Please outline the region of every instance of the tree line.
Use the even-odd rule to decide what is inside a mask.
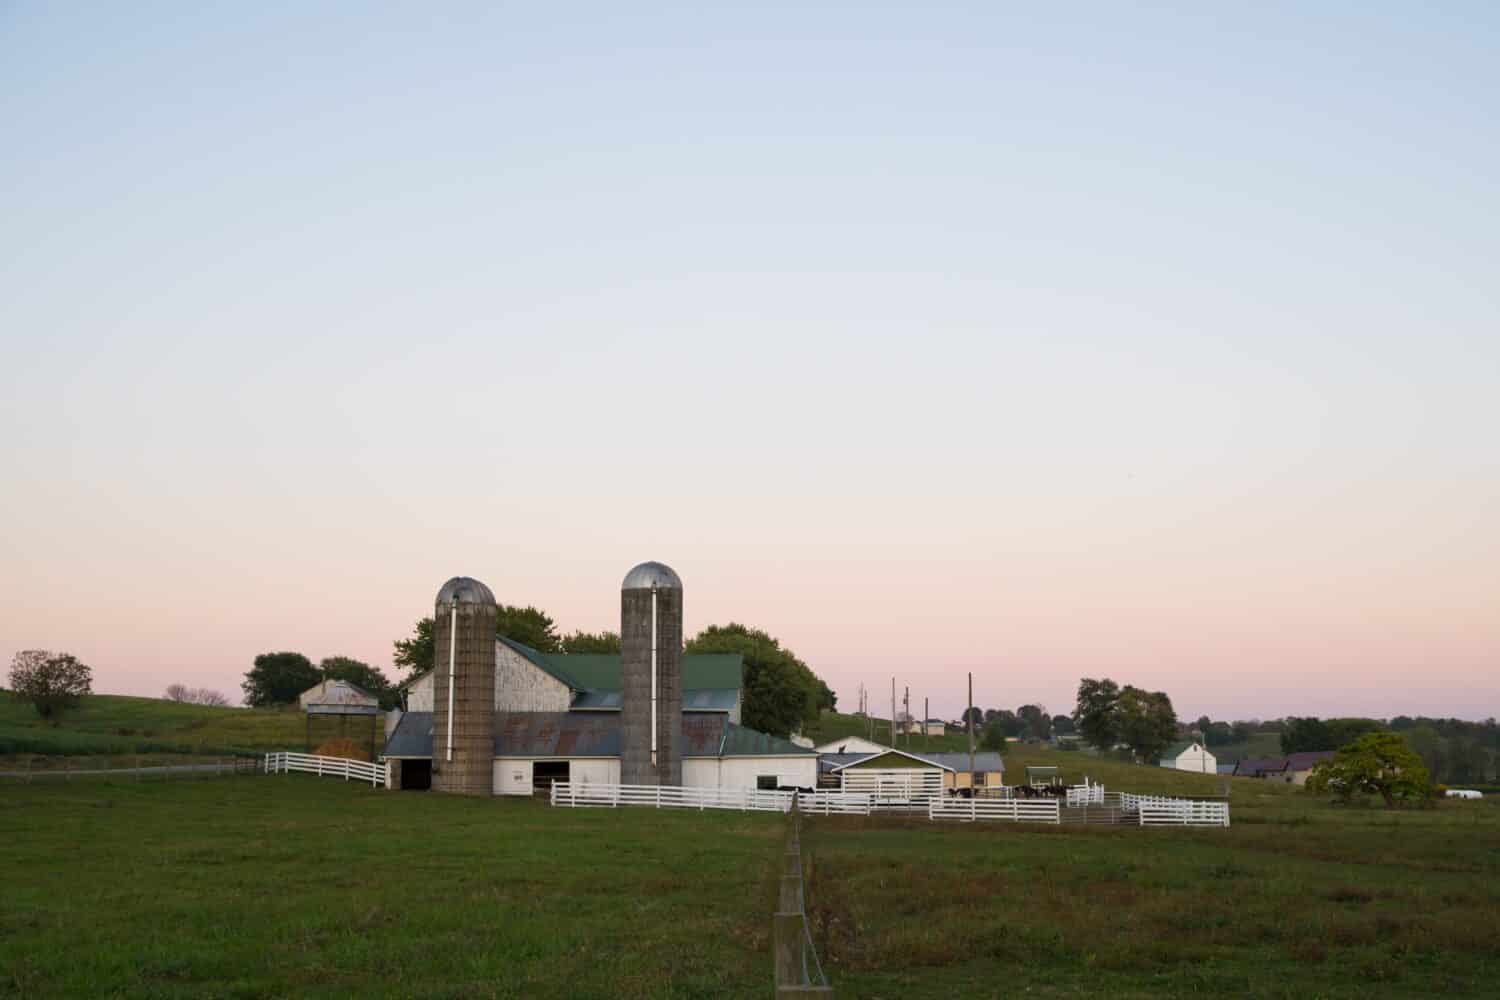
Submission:
[[[821,711],[834,709],[837,695],[802,659],[764,630],[734,622],[706,627],[684,645],[685,654],[739,653],[743,661],[741,718],[745,726],[783,737],[816,720]],[[257,657],[242,686],[247,705],[266,706],[294,703],[300,693],[324,679],[345,679],[375,694],[388,709],[399,703],[396,687],[378,668],[347,657],[328,657],[315,666],[308,658],[297,652],[275,652]],[[497,607],[496,634],[546,654],[619,654],[619,634],[609,631],[560,634],[551,616],[536,607],[503,605]],[[415,622],[411,634],[393,641],[393,663],[412,676],[433,667],[435,654],[433,618],[427,616]]]

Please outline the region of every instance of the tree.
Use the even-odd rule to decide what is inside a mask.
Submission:
[[[1280,741],[1282,752],[1288,754],[1299,752],[1335,750],[1339,745],[1328,725],[1316,717],[1288,717],[1285,721],[1281,734]]]
[[[735,623],[707,627],[687,644],[686,652],[692,654],[723,652],[739,652],[744,661],[742,720],[745,726],[785,738],[804,723],[816,722],[822,682],[807,665],[766,632]]]
[[[1128,684],[1120,693],[1117,708],[1121,740],[1128,745],[1139,760],[1149,763],[1157,763],[1163,751],[1177,738],[1177,720],[1169,697],[1163,692],[1149,692]]]
[[[976,707],[969,707],[964,710],[960,717],[960,720],[964,725],[966,733],[971,719],[976,733],[982,729],[985,723],[985,713]]]
[[[1120,724],[1118,710],[1120,691],[1118,685],[1110,679],[1099,680],[1084,678],[1079,683],[1074,719],[1077,729],[1090,744],[1101,750],[1110,750],[1119,740]]]
[[[553,619],[545,613],[531,606],[523,608],[501,604],[497,609],[496,634],[545,653],[568,652],[618,652],[618,645],[612,650],[565,650],[563,642],[557,635]],[[417,674],[433,668],[435,660],[434,621],[430,616],[416,621],[411,637],[395,640],[392,661],[395,666]],[[614,634],[606,632],[599,635],[605,638]]]
[[[42,718],[55,721],[65,709],[76,706],[83,696],[91,693],[91,669],[69,653],[56,654],[45,650],[23,650],[14,654],[9,678],[11,689],[18,698],[30,701]]]
[[[416,621],[411,638],[394,640],[393,665],[416,674],[432,668],[434,664],[434,620],[429,617]]]
[[[544,612],[532,606],[523,608],[507,605],[499,605],[497,610],[496,634],[544,653],[562,652],[563,648],[552,618]]]
[[[1000,727],[1002,733],[1008,738],[1019,738],[1026,732],[1026,723],[1016,713],[1005,709],[996,711],[992,722]]]
[[[1052,728],[1055,735],[1060,737],[1074,735],[1076,731],[1073,721],[1069,716],[1062,714],[1053,715],[1052,724]]]
[[[205,688],[192,688],[182,684],[174,684],[168,686],[164,696],[167,700],[180,703],[221,707],[230,705],[228,698],[220,692]]]
[[[343,656],[331,656],[320,661],[318,668],[324,679],[347,681],[377,696],[383,709],[395,708],[399,702],[394,686],[381,670],[356,659]]]
[[[577,631],[562,638],[561,643],[562,651],[569,654],[607,654],[621,652],[620,638],[617,633],[608,631],[593,633]]]
[[[1028,739],[1045,740],[1051,737],[1051,719],[1044,706],[1030,704],[1021,706],[1016,714],[1025,726],[1024,733]]]
[[[246,703],[254,708],[294,703],[300,694],[320,681],[322,676],[306,657],[296,652],[264,653],[256,657],[253,668],[245,674],[245,680],[242,685]]]
[[[1003,727],[997,722],[993,720],[985,725],[979,747],[984,750],[1003,751],[1007,741]]]
[[[1316,765],[1308,779],[1307,788],[1314,793],[1333,791],[1342,801],[1349,801],[1355,794],[1379,794],[1388,808],[1427,800],[1432,794],[1429,772],[1399,733],[1377,731],[1365,733],[1336,751],[1333,758]]]
[[[1203,735],[1206,746],[1223,746],[1235,742],[1234,733],[1230,725],[1225,722],[1211,722]]]

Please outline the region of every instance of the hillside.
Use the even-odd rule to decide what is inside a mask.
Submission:
[[[157,699],[117,695],[89,695],[77,708],[64,713],[57,727],[40,720],[32,706],[7,693],[0,695],[0,753],[84,754],[129,753],[217,753],[302,748],[305,737],[305,717],[297,708],[257,709],[188,705]],[[328,734],[332,730],[316,729],[314,739]]]
[[[833,712],[823,712],[816,725],[804,727],[803,735],[813,740],[815,746],[841,738],[853,736],[872,738],[876,743],[887,744],[889,737],[889,720],[874,718],[874,736],[870,735],[870,720],[864,717]],[[924,737],[920,735],[899,736],[897,746],[901,749],[944,751],[960,751],[969,749],[967,737],[964,733],[950,733],[943,736]]]

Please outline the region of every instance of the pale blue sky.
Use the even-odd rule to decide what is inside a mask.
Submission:
[[[34,645],[74,649],[96,664],[103,689],[153,693],[177,679],[231,689],[255,652],[282,646],[388,662],[389,646],[453,573],[480,576],[506,601],[543,604],[568,628],[611,625],[619,575],[640,558],[670,561],[687,579],[689,628],[735,616],[779,633],[852,701],[856,684],[912,683],[950,713],[968,669],[987,705],[1041,699],[1060,711],[1085,673],[1167,688],[1184,713],[1495,712],[1500,698],[1500,469],[1496,293],[1500,16],[1493,4],[1069,5],[993,5],[500,6],[0,4],[0,518],[0,657]]]

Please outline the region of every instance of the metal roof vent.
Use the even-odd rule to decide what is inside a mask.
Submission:
[[[649,561],[635,566],[626,575],[621,586],[621,590],[646,589],[670,589],[681,590],[683,585],[679,576],[669,567],[659,562]]]
[[[496,606],[496,600],[491,590],[484,584],[472,578],[466,577],[455,577],[446,582],[437,594],[435,603],[440,606],[471,604],[492,606]]]

